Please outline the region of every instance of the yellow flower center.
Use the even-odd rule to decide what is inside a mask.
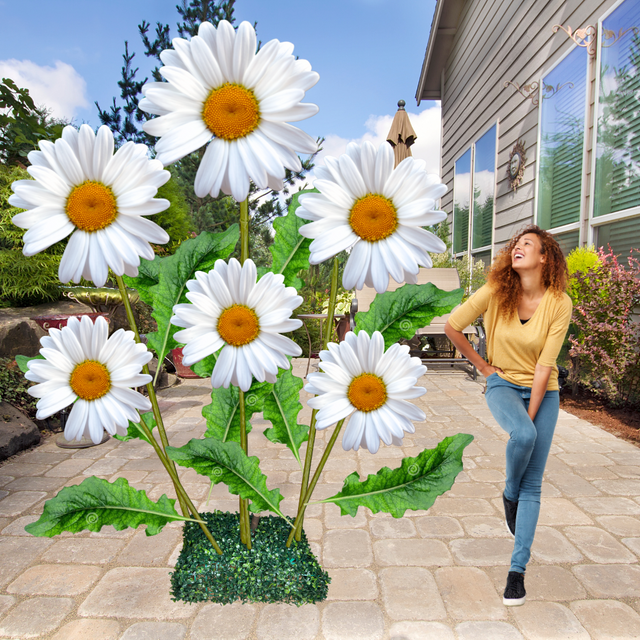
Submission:
[[[73,224],[82,231],[93,232],[109,226],[117,217],[117,202],[112,190],[101,183],[89,180],[74,188],[68,197],[66,205],[66,213]]]
[[[240,347],[253,341],[258,337],[260,330],[259,320],[254,310],[239,304],[234,304],[222,312],[218,320],[217,331],[226,343],[236,347]]]
[[[351,382],[347,392],[347,396],[352,405],[361,412],[370,412],[378,409],[384,405],[387,399],[387,394],[385,385],[381,378],[371,373],[364,373],[354,378]]]
[[[349,218],[349,223],[354,232],[361,238],[370,242],[376,242],[384,239],[393,234],[398,225],[398,220],[396,210],[391,200],[377,194],[368,194],[356,201],[351,210]]]
[[[252,91],[238,84],[226,83],[216,89],[212,90],[204,103],[202,117],[209,130],[217,137],[229,141],[244,137],[256,129],[260,121],[259,103]]]
[[[82,399],[90,401],[98,399],[108,393],[111,387],[110,376],[108,370],[102,363],[91,360],[86,360],[76,366],[71,374],[70,381],[70,385],[73,391]]]

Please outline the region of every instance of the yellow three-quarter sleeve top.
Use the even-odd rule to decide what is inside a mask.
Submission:
[[[556,360],[561,348],[570,322],[572,310],[572,301],[566,293],[557,296],[548,288],[535,312],[526,323],[522,324],[516,312],[509,320],[499,314],[498,304],[489,285],[485,285],[450,316],[449,323],[454,329],[460,331],[483,314],[487,343],[487,358],[489,364],[501,369],[500,377],[518,386],[532,387],[536,364],[553,368],[546,390],[558,390],[558,374]]]

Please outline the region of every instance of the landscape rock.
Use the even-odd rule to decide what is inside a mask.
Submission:
[[[0,402],[0,461],[4,460],[17,453],[39,443],[41,438],[40,432],[38,428],[30,419],[17,409],[8,403]]]

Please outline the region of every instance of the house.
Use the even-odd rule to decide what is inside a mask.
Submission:
[[[497,251],[525,224],[535,223],[554,234],[566,254],[578,245],[611,246],[616,254],[626,254],[631,247],[640,249],[640,0],[438,0],[416,95],[418,105],[423,100],[441,100],[442,117],[441,175],[449,190],[441,204],[451,225],[454,256],[469,253],[488,264]]]

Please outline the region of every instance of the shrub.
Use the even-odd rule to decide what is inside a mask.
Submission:
[[[575,389],[579,383],[614,406],[640,403],[640,325],[634,309],[640,305],[640,262],[632,250],[627,260],[627,269],[621,264],[611,250],[607,253],[601,248],[598,253],[599,265],[586,271],[576,271],[574,275],[576,301],[572,320],[578,332],[569,336],[571,365],[570,377]]]
[[[593,246],[589,247],[577,247],[568,254],[567,259],[567,265],[570,278],[567,292],[575,306],[578,302],[577,295],[575,274],[580,273],[585,274],[589,271],[596,268],[600,263],[599,255]]]
[[[27,389],[33,384],[26,379],[13,358],[0,358],[0,400],[12,405],[21,410],[31,418],[35,418],[37,399],[28,394]]]
[[[66,244],[66,240],[34,256],[28,257],[22,253],[24,231],[13,224],[11,218],[21,211],[9,205],[8,199],[12,193],[11,188],[12,181],[31,178],[26,171],[16,166],[10,167],[0,164],[0,306],[27,306],[60,299],[62,293],[59,288],[58,271],[60,260]]]

